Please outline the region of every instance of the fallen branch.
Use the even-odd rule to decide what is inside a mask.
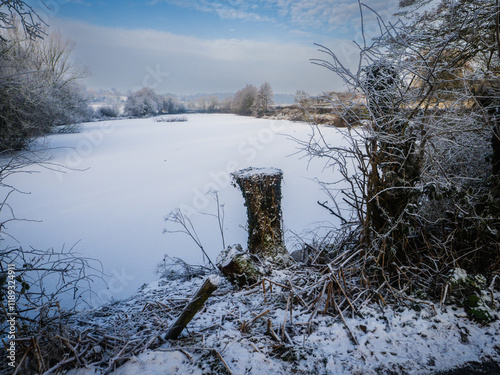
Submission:
[[[176,339],[201,308],[205,302],[219,286],[220,280],[218,276],[209,276],[195,294],[192,299],[188,304],[174,323],[167,332],[165,336],[166,341]]]

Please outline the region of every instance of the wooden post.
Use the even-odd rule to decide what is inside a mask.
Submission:
[[[218,276],[209,276],[195,294],[191,300],[171,327],[170,327],[165,336],[166,340],[176,339],[187,325],[191,321],[195,315],[202,307],[205,302],[219,286],[220,280]]]
[[[284,244],[282,226],[281,195],[281,182],[283,175],[281,169],[271,168],[248,168],[233,173],[234,182],[240,187],[244,198],[247,209],[248,225],[248,251],[253,254],[264,260],[281,261],[285,259],[287,254]]]

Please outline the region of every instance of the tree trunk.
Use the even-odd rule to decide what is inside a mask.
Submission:
[[[247,209],[248,225],[248,251],[252,254],[256,255],[263,260],[282,261],[288,256],[284,245],[282,227],[281,194],[281,182],[283,175],[281,170],[274,168],[248,168],[235,172],[233,175],[234,181],[241,189]]]
[[[381,239],[380,247],[386,249],[395,249],[382,258],[389,264],[395,256],[402,260],[406,257],[406,237],[407,223],[402,218],[409,204],[414,203],[416,197],[414,189],[420,180],[421,159],[418,152],[416,144],[417,138],[409,122],[401,109],[398,93],[401,85],[396,69],[390,65],[383,63],[376,63],[367,68],[367,76],[364,84],[364,88],[372,117],[373,129],[373,137],[367,147],[371,171],[367,180],[367,188],[366,219],[364,224],[363,241],[369,248],[373,245],[372,240],[377,237]]]

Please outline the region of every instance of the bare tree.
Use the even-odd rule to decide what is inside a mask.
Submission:
[[[206,110],[208,113],[212,113],[216,112],[220,110],[220,104],[218,99],[216,95],[209,95],[207,98],[207,103]]]
[[[23,353],[19,345],[16,352],[25,359],[29,350],[36,352],[39,341],[38,334],[44,330],[47,324],[59,319],[72,307],[67,303],[63,308],[60,303],[63,298],[68,302],[73,299],[75,307],[88,297],[90,284],[93,279],[102,275],[100,264],[76,255],[72,249],[57,251],[5,247],[2,240],[9,236],[5,229],[9,222],[19,220],[8,201],[11,194],[22,194],[10,182],[10,177],[19,173],[33,173],[32,166],[51,169],[60,169],[44,159],[44,152],[19,151],[13,152],[26,146],[32,138],[52,130],[53,126],[67,122],[69,117],[86,112],[87,106],[74,82],[79,76],[69,62],[69,47],[59,36],[50,36],[42,40],[44,23],[25,1],[0,1],[0,188],[3,194],[0,204],[1,223],[0,227],[0,328],[2,335],[9,334],[10,349],[14,343],[19,344],[18,335],[21,331],[27,341],[38,343]],[[21,364],[15,372],[21,371]]]
[[[237,114],[242,115],[252,115],[252,106],[254,105],[255,99],[257,95],[258,89],[253,85],[247,84],[244,88],[240,90],[235,94],[232,105],[232,111]]]
[[[269,112],[270,108],[273,103],[273,91],[269,83],[265,82],[260,87],[255,98],[252,108],[252,113],[256,116],[261,117]]]
[[[35,138],[53,131],[56,126],[74,124],[88,119],[91,113],[87,99],[78,83],[79,79],[85,77],[86,71],[73,64],[69,60],[72,48],[70,43],[66,41],[58,34],[50,34],[43,39],[25,39],[21,30],[17,28],[4,31],[5,39],[10,41],[4,43],[0,57],[0,130],[1,139],[0,150],[19,150],[25,147]]]
[[[21,23],[22,27],[27,35],[32,39],[40,38],[44,34],[43,27],[47,25],[26,1],[18,0],[2,0],[0,3],[0,29],[15,29],[17,20]],[[4,35],[0,35],[0,42],[8,42]]]
[[[295,95],[294,98],[294,102],[298,105],[303,108],[308,108],[309,105],[311,101],[311,97],[310,94],[309,94],[303,90],[298,90]]]

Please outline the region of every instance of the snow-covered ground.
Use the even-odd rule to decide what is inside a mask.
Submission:
[[[246,211],[240,191],[230,184],[229,172],[250,166],[281,168],[284,173],[283,196],[284,223],[289,247],[297,240],[294,235],[316,227],[316,222],[337,220],[316,203],[328,199],[313,178],[319,177],[329,181],[334,179],[331,170],[323,170],[324,161],[306,159],[291,137],[307,140],[312,130],[308,124],[226,115],[193,115],[187,115],[189,121],[176,123],[156,122],[152,119],[136,119],[90,123],[84,124],[80,133],[52,135],[46,144],[52,163],[71,168],[63,171],[33,167],[38,173],[13,175],[8,182],[29,195],[13,194],[9,201],[17,217],[39,222],[11,222],[5,230],[25,248],[50,249],[72,248],[84,256],[97,259],[103,264],[109,289],[96,281],[94,291],[103,301],[128,297],[143,284],[156,280],[155,268],[165,254],[196,264],[202,263],[202,253],[189,238],[181,234],[162,234],[166,224],[163,219],[174,209],[181,208],[188,213],[209,256],[214,260],[222,249],[216,219],[197,212],[216,213],[215,201],[205,194],[208,190],[218,190],[220,202],[225,204],[225,240],[227,245],[237,243],[246,245]],[[334,128],[321,128],[329,138],[342,142],[342,133]],[[12,246],[18,245],[14,240],[8,240]]]
[[[357,317],[345,313],[345,325],[338,316],[318,314],[308,325],[312,313],[294,303],[291,309],[286,302],[290,292],[275,287],[273,291],[267,290],[265,295],[259,287],[249,291],[232,291],[224,280],[221,293],[209,298],[204,309],[196,315],[182,335],[183,340],[169,342],[153,350],[147,350],[132,357],[112,373],[117,375],[210,374],[322,374],[327,375],[434,374],[473,362],[500,362],[500,320],[484,325],[470,321],[463,309],[450,306],[443,310],[437,305],[421,305],[421,309],[375,305],[365,306]],[[193,295],[204,279],[197,278],[190,281],[164,280],[150,284],[130,299],[77,319],[83,322],[82,330],[91,325],[109,329],[110,336],[127,330],[129,342],[141,342],[138,334],[145,332],[127,328],[140,325],[142,329],[154,332],[172,324],[173,319],[167,317],[168,323],[159,318],[174,301]],[[104,374],[104,369],[90,367],[71,371],[70,375]],[[158,308],[140,320],[146,306],[161,303]],[[285,284],[286,273],[276,273],[271,278]],[[269,336],[269,320],[279,339]],[[289,336],[282,341],[281,327],[285,326]],[[247,324],[248,328],[243,332],[241,326]]]

